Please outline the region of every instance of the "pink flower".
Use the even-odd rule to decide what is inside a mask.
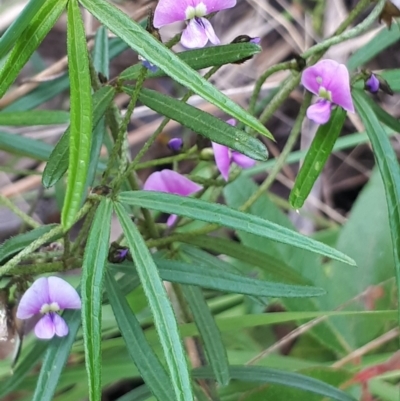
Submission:
[[[355,112],[351,95],[349,74],[346,66],[333,60],[326,59],[320,61],[314,65],[305,69],[303,72],[301,81],[304,87],[311,92],[319,97],[316,103],[310,106],[307,111],[307,117],[318,124],[324,124],[329,121],[333,105],[335,104],[350,112]]]
[[[182,34],[181,41],[182,45],[188,48],[200,48],[205,46],[209,40],[214,44],[219,44],[220,42],[210,22],[204,17],[211,13],[230,8],[236,6],[236,0],[160,0],[157,5],[155,10],[153,24],[156,29],[175,22],[187,20],[188,24]]]
[[[197,192],[203,188],[202,186],[192,181],[186,177],[172,170],[165,169],[159,172],[155,172],[150,175],[146,181],[143,188],[144,190],[164,192],[179,195],[185,197]],[[177,215],[171,215],[167,221],[167,225],[169,226],[173,225],[177,218]]]
[[[55,335],[62,337],[68,335],[68,326],[62,317],[58,314],[61,310],[68,309],[81,309],[81,301],[79,296],[75,289],[68,283],[62,279],[57,277],[44,277],[36,280],[22,297],[19,303],[16,316],[20,319],[28,319],[39,313],[43,315],[36,325],[34,331],[37,337],[43,339],[51,339]]]
[[[230,164],[234,163],[243,168],[248,168],[254,166],[256,161],[236,151],[234,151],[223,145],[212,142],[212,145],[214,153],[215,161],[218,169],[225,180],[228,181],[229,176]],[[236,121],[234,119],[230,119],[226,122],[231,125],[236,125]]]

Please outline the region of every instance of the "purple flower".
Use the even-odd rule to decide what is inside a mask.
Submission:
[[[248,168],[254,166],[256,161],[236,151],[231,150],[226,146],[212,142],[212,145],[214,153],[215,161],[218,169],[225,180],[228,181],[229,176],[230,164],[234,163],[243,168]],[[231,125],[236,125],[236,121],[234,119],[230,119],[226,122]]]
[[[380,88],[380,83],[378,78],[373,74],[371,74],[369,78],[365,81],[365,89],[374,94],[378,92]]]
[[[183,140],[180,138],[173,138],[169,140],[167,145],[170,150],[177,153],[180,152],[183,146]]]
[[[319,97],[318,101],[307,109],[307,117],[318,124],[324,124],[329,121],[333,105],[338,105],[350,112],[354,112],[354,108],[350,90],[350,83],[349,74],[346,66],[333,60],[326,59],[320,61],[314,65],[305,69],[302,75],[302,84],[308,90]]]
[[[39,313],[43,315],[36,325],[34,330],[37,337],[43,339],[51,339],[55,335],[62,337],[68,335],[68,326],[62,317],[58,314],[61,310],[68,309],[81,309],[81,301],[79,296],[75,289],[68,283],[62,279],[57,277],[44,277],[36,280],[21,298],[17,311],[17,318],[22,319],[28,319]]]
[[[209,14],[236,6],[236,0],[160,0],[157,5],[155,10],[153,24],[156,29],[175,22],[187,20],[188,24],[182,34],[181,39],[182,45],[188,48],[200,48],[205,46],[209,40],[214,44],[219,44],[220,42],[210,22],[204,17]]]
[[[258,46],[261,42],[261,38],[259,37],[255,37],[250,39],[250,43],[257,44]]]
[[[150,175],[146,181],[143,188],[144,190],[164,192],[178,195],[183,196],[188,196],[202,189],[202,186],[194,182],[182,175],[172,170],[165,169],[159,172],[155,172]],[[167,225],[169,226],[173,225],[177,218],[177,215],[171,215],[167,221]]]

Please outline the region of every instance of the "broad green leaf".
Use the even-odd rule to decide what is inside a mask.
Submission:
[[[395,271],[398,287],[400,283],[400,212],[399,208],[400,200],[400,168],[397,157],[381,124],[370,106],[372,100],[365,95],[362,91],[354,90],[353,97],[357,111],[361,118],[371,142],[378,167],[380,171],[385,188],[392,242],[395,265]],[[400,292],[398,289],[398,299],[400,305]]]
[[[218,254],[223,254],[234,258],[259,268],[263,270],[270,277],[296,284],[308,284],[306,280],[295,270],[286,264],[285,261],[279,259],[260,250],[256,250],[231,240],[213,236],[201,236],[191,237],[189,236],[183,239],[184,242],[189,243]]]
[[[293,387],[321,395],[339,401],[355,401],[355,398],[336,388],[326,383],[304,375],[260,366],[230,366],[230,374],[232,379],[237,379],[237,380],[261,383],[266,383],[281,384],[285,386]],[[213,374],[210,368],[198,368],[193,371],[193,376],[199,379],[208,379],[213,378]]]
[[[42,183],[44,187],[48,188],[54,185],[58,182],[68,169],[69,156],[70,128],[69,126],[54,148],[45,167],[42,178]],[[109,86],[104,86],[93,94],[93,128],[95,129],[100,125],[100,121],[107,109],[115,94],[115,90]],[[98,153],[100,139],[98,134],[96,131],[96,135],[93,135],[93,141],[91,151],[89,169],[95,164],[92,159],[93,156]],[[92,170],[88,176],[95,173]]]
[[[181,60],[188,64],[192,69],[197,70],[213,66],[221,66],[230,63],[234,63],[257,54],[261,51],[261,47],[252,43],[235,43],[231,44],[190,50],[181,52],[176,54]],[[141,64],[136,64],[123,71],[119,76],[119,80],[136,80],[140,74]],[[162,70],[158,70],[155,72],[149,72],[147,77],[149,78],[165,76],[165,72]]]
[[[149,387],[145,385],[141,385],[143,386],[138,387],[122,396],[117,399],[116,401],[144,401],[148,400],[151,396],[151,393]]]
[[[28,61],[30,57],[56,22],[65,8],[67,0],[46,0],[38,12],[35,8],[35,14],[23,32],[19,36],[0,71],[0,98],[4,95],[7,90],[14,81],[23,67]]]
[[[242,153],[256,160],[263,161],[267,159],[267,149],[259,140],[215,117],[210,114],[205,112],[190,105],[155,91],[143,88],[140,92],[139,99],[143,104],[161,114],[178,122],[196,132],[210,139],[215,142],[225,145]],[[129,94],[132,94],[133,90],[124,86],[124,90]]]
[[[82,301],[82,319],[85,353],[85,358],[89,384],[89,395],[90,401],[101,401],[101,356],[102,334],[101,327],[103,287],[103,281],[109,246],[112,206],[110,199],[104,198],[100,203],[96,212],[90,231],[85,250],[82,268],[81,289]]]
[[[216,380],[220,385],[224,386],[228,385],[230,379],[229,374],[229,364],[226,350],[222,340],[221,334],[217,327],[212,314],[204,297],[200,288],[193,286],[182,286],[182,290],[190,308],[195,323],[199,331],[204,344],[204,348],[206,352],[208,361],[214,373]]]
[[[392,45],[400,40],[400,30],[394,27],[391,29],[385,28],[375,36],[366,44],[352,54],[347,63],[349,70],[353,70],[365,64],[370,60],[383,51],[388,47]]]
[[[48,159],[52,150],[52,146],[42,141],[29,138],[18,135],[2,132],[0,132],[0,149],[13,154],[29,157],[38,160],[44,161]]]
[[[225,271],[210,268],[203,265],[192,264],[176,261],[161,259],[156,259],[156,263],[163,280],[185,284],[197,285],[205,288],[209,288],[229,292],[258,296],[273,297],[311,297],[324,295],[325,291],[321,288],[305,286],[298,286],[260,280]]]
[[[34,241],[43,235],[47,233],[56,227],[56,224],[52,224],[48,225],[45,225],[34,229],[25,233],[20,234],[14,237],[9,238],[0,245],[0,262],[16,253],[21,250]]]
[[[115,203],[115,210],[123,230],[133,258],[154,318],[154,323],[157,330],[164,353],[176,399],[178,401],[192,401],[193,397],[188,369],[186,362],[185,355],[180,338],[177,324],[173,310],[153,259],[144,241],[137,228],[122,205]]]
[[[43,125],[64,124],[69,123],[69,113],[65,111],[41,110],[34,110],[36,111],[14,112],[0,112],[0,125],[9,126],[28,126]]]
[[[9,51],[15,43],[37,13],[45,2],[47,0],[30,0],[19,15],[7,29],[2,35],[0,39],[0,59],[2,59]]]
[[[254,215],[237,211],[221,204],[216,204],[197,199],[186,198],[171,194],[149,191],[136,191],[134,192],[122,192],[119,196],[119,200],[124,203],[165,212],[165,213],[182,215],[194,219],[214,223],[237,230],[254,234],[296,247],[300,248],[338,260],[351,265],[356,265],[352,259],[340,252],[334,249],[295,232]]]
[[[67,336],[60,338],[54,338],[50,341],[43,360],[32,401],[52,401],[58,382],[68,358],[77,333],[81,323],[81,310],[76,310],[72,311],[71,310],[63,312],[63,317],[68,325],[69,331]]]
[[[81,4],[111,31],[123,40],[133,49],[144,58],[164,71],[174,80],[192,90],[206,100],[220,108],[223,111],[262,134],[268,137],[273,138],[271,134],[256,118],[252,116],[226,96],[219,91],[210,83],[193,70],[183,61],[127,15],[105,0],[80,0]]]
[[[92,106],[91,85],[89,69],[89,60],[84,27],[78,3],[78,0],[69,0],[68,5],[67,44],[69,67],[69,75],[71,88],[70,93],[71,110],[70,113],[71,122],[70,126],[69,157],[69,170],[66,194],[63,207],[61,219],[62,224],[66,229],[71,226],[80,207],[84,192],[85,185],[87,178],[91,146],[92,128]]]
[[[325,164],[331,153],[334,145],[342,129],[346,116],[345,110],[339,107],[333,112],[329,122],[319,127],[314,138],[299,172],[289,197],[289,201],[292,207],[296,209],[301,208],[312,189],[315,182],[324,168]]]
[[[135,363],[144,381],[151,390],[155,397],[160,400],[169,400],[174,401],[174,393],[171,386],[171,382],[164,368],[148,342],[138,321],[126,300],[113,276],[107,272],[105,285],[109,301],[111,305],[119,328],[123,337],[130,356]]]

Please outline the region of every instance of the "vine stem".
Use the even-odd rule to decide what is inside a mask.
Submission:
[[[2,204],[9,209],[15,214],[27,225],[33,228],[37,228],[41,226],[40,224],[31,217],[19,209],[14,203],[4,196],[0,194],[0,204]]]

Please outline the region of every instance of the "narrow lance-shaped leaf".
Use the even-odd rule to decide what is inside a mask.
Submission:
[[[64,312],[63,317],[68,325],[69,331],[67,336],[62,338],[55,338],[50,342],[45,354],[40,371],[32,401],[52,401],[54,396],[55,391],[62,372],[70,354],[70,351],[81,323],[81,310],[69,310]]]
[[[35,7],[35,14],[28,25],[20,36],[19,36],[0,71],[0,98],[4,95],[7,90],[14,81],[35,50],[36,50],[44,38],[56,22],[64,10],[68,0],[46,0],[38,12]]]
[[[112,206],[110,199],[104,198],[100,203],[94,217],[85,249],[82,270],[81,288],[82,302],[82,319],[84,342],[86,367],[88,375],[89,391],[90,401],[101,401],[101,347],[102,341],[101,334],[102,303],[103,291],[103,281],[109,246]]]
[[[255,118],[218,90],[161,43],[153,37],[153,36],[127,15],[105,0],[80,0],[81,4],[111,31],[123,40],[143,57],[151,63],[156,65],[177,82],[185,86],[230,115],[240,121],[262,134],[268,137],[273,138],[271,133]]]
[[[143,379],[154,395],[159,400],[174,401],[174,394],[169,377],[160,362],[158,358],[149,344],[138,321],[121,291],[116,281],[110,272],[107,272],[105,284],[108,298],[114,313],[117,323],[125,342],[129,354],[139,371]]]
[[[42,183],[44,187],[48,188],[54,185],[58,182],[68,169],[69,157],[70,135],[70,131],[71,127],[69,127],[60,139],[54,148],[45,167],[42,178]],[[97,127],[102,117],[106,111],[115,94],[115,89],[109,86],[104,86],[93,94],[93,128]]]
[[[86,182],[90,155],[92,130],[92,107],[91,86],[89,70],[89,62],[85,32],[82,19],[77,0],[69,0],[68,5],[67,44],[69,67],[71,112],[69,164],[69,171],[67,189],[63,207],[61,220],[64,227],[67,228],[71,226],[80,207]]]
[[[115,203],[115,210],[117,214],[131,252],[132,258],[134,259],[138,274],[141,280],[143,288],[153,315],[154,321],[164,353],[174,392],[177,401],[193,401],[193,396],[191,386],[190,378],[184,352],[180,338],[177,324],[174,313],[156,266],[150,253],[141,235],[124,208],[121,204]]]
[[[25,29],[31,22],[42,6],[47,0],[30,0],[19,15],[7,29],[2,35],[0,39],[0,59],[4,57],[9,51]]]
[[[193,286],[182,286],[183,293],[188,303],[193,316],[194,320],[202,338],[209,363],[214,373],[216,379],[220,384],[224,386],[228,384],[230,379],[229,372],[229,364],[226,350],[222,340],[221,334],[216,324],[202,293],[200,288]]]
[[[130,191],[120,193],[119,200],[124,203],[165,212],[171,214],[177,214],[197,220],[205,221],[238,230],[262,236],[273,240],[307,250],[351,265],[355,265],[354,260],[333,248],[274,223],[256,216],[238,211],[223,205],[211,203],[203,200],[189,198],[185,198],[175,195],[150,191]]]
[[[311,297],[324,295],[325,291],[321,288],[308,286],[288,285],[275,282],[270,282],[253,278],[247,277],[241,275],[204,266],[169,260],[161,259],[156,259],[156,263],[163,280],[185,284],[189,284],[222,291],[258,296],[282,298],[288,297],[290,298]]]
[[[256,160],[263,161],[267,159],[267,149],[260,141],[231,125],[207,113],[188,104],[175,99],[155,91],[143,88],[140,92],[139,99],[145,105],[161,114],[178,122],[196,132],[210,139],[215,142],[225,145]],[[133,90],[124,86],[124,90],[131,95]]]
[[[321,381],[301,374],[289,372],[258,366],[230,366],[230,374],[232,379],[235,379],[248,382],[269,383],[280,384],[311,392],[317,394],[339,401],[355,401],[355,398],[336,388],[328,384]],[[210,368],[200,368],[194,370],[193,373],[194,377],[201,379],[211,378],[214,377]]]
[[[384,184],[388,209],[390,227],[394,257],[396,272],[395,271],[398,287],[400,289],[400,211],[399,207],[400,203],[400,168],[397,157],[383,128],[371,106],[372,101],[362,91],[354,90],[353,97],[355,103],[356,109],[360,116],[365,127],[373,148],[375,158]],[[400,292],[398,288],[398,298],[400,306]],[[399,310],[399,319],[400,317],[400,308]]]
[[[339,106],[333,113],[329,122],[319,127],[305,158],[290,194],[289,201],[293,208],[298,209],[302,207],[313,186],[323,169],[327,160],[330,155],[343,126],[346,116],[346,112]]]
[[[11,126],[26,126],[43,125],[64,124],[69,123],[69,113],[65,111],[57,110],[33,110],[35,111],[12,112],[0,112],[0,125]]]
[[[219,66],[240,61],[261,52],[261,47],[252,43],[234,43],[226,45],[215,46],[198,49],[194,49],[181,52],[176,54],[180,59],[188,64],[192,69],[197,70],[213,66]],[[119,76],[119,80],[136,80],[140,74],[141,64],[136,64],[123,71]],[[158,69],[156,72],[148,72],[148,78],[159,77],[166,75],[163,70]]]

